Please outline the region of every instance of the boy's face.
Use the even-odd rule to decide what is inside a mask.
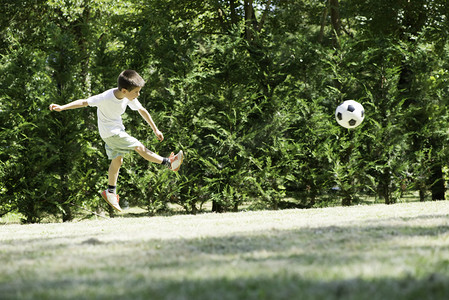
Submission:
[[[126,98],[127,98],[131,101],[138,97],[140,94],[140,90],[141,92],[142,87],[136,87],[129,91],[126,89],[122,89],[122,91]]]

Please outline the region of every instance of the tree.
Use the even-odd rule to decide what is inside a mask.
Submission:
[[[178,177],[133,156],[126,157],[128,168],[123,169],[121,195],[154,214],[167,209],[169,203],[179,204],[189,213],[199,212],[205,202],[212,200],[214,212],[237,210],[245,202],[252,208],[308,207],[328,204],[337,198],[345,205],[355,204],[362,193],[372,194],[392,204],[407,190],[419,190],[423,201],[429,189],[434,199],[444,198],[446,161],[448,78],[447,22],[448,8],[444,0],[428,1],[287,1],[270,0],[186,1],[97,0],[93,1],[33,1],[3,3],[0,36],[1,71],[0,117],[2,121],[0,163],[0,213],[20,211],[27,222],[37,222],[49,215],[71,220],[81,207],[97,208],[104,205],[97,193],[105,183],[107,163],[98,137],[94,111],[87,109],[61,114],[50,114],[46,109],[51,102],[66,102],[101,92],[114,86],[117,75],[125,68],[133,68],[142,74],[147,83],[140,98],[166,136],[164,143],[153,143],[152,133],[131,113],[124,116],[125,125],[138,138],[162,154],[172,149],[185,149],[186,161]],[[336,124],[333,113],[337,105],[346,99],[355,99],[365,106],[367,116],[363,124],[354,131],[347,131]]]

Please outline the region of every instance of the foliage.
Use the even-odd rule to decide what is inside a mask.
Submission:
[[[127,156],[118,182],[121,198],[154,214],[168,210],[174,203],[189,213],[199,213],[210,200],[213,212],[237,210],[245,203],[250,209],[324,206],[338,199],[344,206],[356,203],[361,194],[370,194],[395,204],[405,192],[418,190],[423,201],[428,191],[434,199],[444,199],[448,133],[448,63],[447,24],[448,8],[444,0],[413,2],[380,0],[318,1],[157,1],[125,0],[67,1],[53,0],[3,3],[0,40],[1,69],[0,118],[2,123],[0,162],[0,215],[13,211],[22,213],[25,222],[38,222],[48,214],[71,221],[81,206],[96,210],[105,206],[98,193],[106,184],[107,161],[97,132],[95,111],[89,108],[57,114],[47,111],[49,103],[64,103],[98,93],[114,86],[119,71],[128,68],[136,69],[147,82],[140,99],[166,137],[163,143],[157,143],[150,129],[136,113],[128,112],[123,118],[130,133],[156,152],[166,156],[172,151],[184,150],[187,158],[178,175],[148,163],[136,155]],[[353,132],[337,126],[333,116],[335,107],[346,98],[363,103],[367,116],[365,122]],[[294,198],[292,203],[285,203],[285,198]]]

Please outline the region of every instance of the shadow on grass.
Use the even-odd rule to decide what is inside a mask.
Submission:
[[[13,285],[1,289],[2,293],[1,299],[190,299],[194,300],[209,299],[223,300],[246,299],[260,300],[265,299],[289,300],[294,299],[326,299],[383,300],[387,299],[404,300],[416,299],[423,300],[448,299],[449,292],[448,277],[438,274],[433,274],[421,279],[406,277],[400,279],[394,278],[368,279],[352,278],[344,280],[311,280],[296,274],[280,273],[276,272],[249,278],[214,278],[198,280],[185,278],[181,280],[156,280],[149,281],[144,278],[133,279],[123,278],[122,283],[115,287],[109,280],[88,279],[58,280],[50,282],[41,282],[30,290],[22,289]]]
[[[23,242],[33,244],[32,251],[40,254],[47,259],[59,259],[67,254],[67,265],[63,268],[58,265],[47,265],[36,258],[25,257],[20,274],[8,280],[0,280],[0,299],[232,299],[449,299],[449,262],[447,254],[449,249],[448,243],[430,244],[441,236],[447,241],[448,225],[422,226],[407,226],[407,222],[431,219],[447,219],[447,215],[438,215],[393,219],[403,224],[391,226],[382,221],[371,220],[354,226],[331,226],[290,230],[279,230],[273,229],[261,232],[245,232],[244,227],[240,233],[224,236],[200,237],[189,239],[150,239],[142,241],[123,241],[103,242],[100,237],[93,243],[78,243],[74,245],[66,242],[70,235],[49,239],[35,239]],[[0,262],[12,257],[19,259],[21,255],[0,250]],[[48,245],[58,245],[57,252],[47,252]]]

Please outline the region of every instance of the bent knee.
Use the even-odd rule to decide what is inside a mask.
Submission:
[[[146,152],[146,147],[142,145],[138,146],[137,145],[134,149],[135,151],[139,153],[143,153]]]
[[[121,156],[116,157],[115,159],[113,159],[112,163],[114,163],[116,165],[121,166],[123,162],[123,157]]]

